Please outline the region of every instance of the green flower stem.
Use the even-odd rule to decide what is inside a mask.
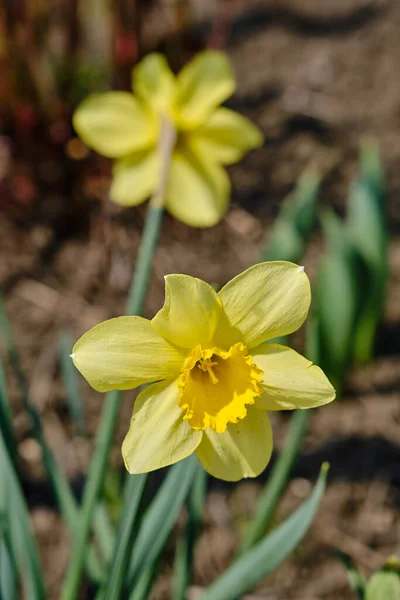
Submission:
[[[310,415],[309,410],[299,410],[294,413],[292,418],[290,430],[284,447],[274,465],[268,480],[268,484],[265,488],[259,501],[257,510],[252,520],[248,531],[240,547],[240,554],[247,552],[266,532],[270,526],[275,513],[275,509],[282,494],[285,489],[289,477],[297,456],[302,447],[304,436],[308,426]]]
[[[107,394],[103,409],[99,428],[96,436],[94,454],[85,487],[82,508],[78,525],[78,533],[74,542],[69,566],[62,590],[60,600],[74,600],[78,597],[80,584],[96,505],[103,486],[108,457],[119,413],[121,398],[121,391],[115,390]],[[176,133],[170,121],[164,118],[162,122],[162,127],[159,144],[159,151],[161,159],[161,166],[159,186],[150,200],[149,208],[140,246],[134,274],[128,298],[126,313],[130,315],[138,315],[142,311],[154,254],[158,240],[162,221],[163,207],[167,184],[170,161],[176,138]]]

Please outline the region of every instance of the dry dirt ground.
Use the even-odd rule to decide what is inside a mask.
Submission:
[[[355,172],[359,136],[374,135],[380,143],[390,188],[391,278],[385,319],[377,346],[377,357],[373,364],[350,375],[343,400],[314,412],[306,443],[279,511],[279,519],[290,513],[308,494],[322,460],[332,463],[329,484],[320,511],[307,537],[291,558],[260,586],[250,598],[277,600],[353,599],[342,568],[333,556],[333,547],[349,554],[368,576],[391,553],[400,552],[398,518],[400,475],[400,238],[400,171],[398,167],[400,155],[400,4],[397,0],[375,1],[277,0],[239,4],[227,43],[238,79],[238,91],[231,104],[253,118],[265,132],[266,144],[230,170],[234,189],[232,209],[222,224],[208,231],[194,231],[166,217],[151,280],[144,316],[152,316],[163,302],[163,275],[172,272],[185,272],[221,285],[255,260],[278,206],[307,164],[317,163],[326,173],[320,202],[332,204],[340,213],[345,210],[347,185]],[[45,192],[35,218],[14,220],[6,215],[0,222],[0,279],[33,400],[40,411],[48,440],[76,489],[80,489],[103,399],[81,382],[89,424],[89,442],[79,439],[71,426],[57,360],[59,333],[68,329],[75,338],[99,321],[122,312],[143,223],[144,208],[119,212],[106,201],[89,201],[74,187],[74,214],[69,206],[70,198]],[[205,528],[196,547],[193,599],[228,565],[266,477],[232,486],[211,482],[207,503]],[[32,511],[32,520],[42,551],[50,597],[56,599],[69,552],[69,540],[44,481],[38,446],[29,436],[29,425],[21,407],[12,376],[8,372],[13,401],[14,419],[25,475],[25,488]],[[134,396],[126,394],[112,457],[114,466],[122,466],[119,449]],[[273,420],[277,452],[282,445],[289,421],[287,415],[276,415]],[[320,246],[317,233],[306,258],[309,273],[314,273]],[[170,576],[168,568],[157,583],[154,598],[167,599]],[[108,182],[97,184],[96,193],[100,196]]]

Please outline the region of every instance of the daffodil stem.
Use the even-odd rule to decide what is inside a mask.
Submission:
[[[121,391],[112,391],[107,394],[103,409],[99,428],[96,436],[94,454],[85,487],[81,512],[77,528],[78,533],[74,542],[70,565],[64,582],[60,600],[74,600],[78,597],[81,578],[87,551],[88,543],[97,501],[102,489],[110,449],[119,413],[121,398]],[[147,289],[150,272],[160,232],[170,164],[176,137],[175,129],[167,118],[163,118],[160,139],[158,148],[160,157],[160,178],[158,187],[151,199],[139,249],[137,260],[127,303],[126,312],[130,315],[139,315],[142,311]],[[130,487],[136,485],[136,478],[130,478],[127,484],[129,493]]]
[[[263,492],[259,501],[257,510],[246,535],[240,548],[240,554],[244,554],[248,550],[264,535],[271,525],[272,520],[275,514],[275,510],[280,498],[286,487],[287,482],[295,462],[297,456],[302,447],[304,436],[308,426],[310,414],[308,410],[298,410],[293,415],[290,428],[285,446],[278,457],[269,476],[268,483]]]

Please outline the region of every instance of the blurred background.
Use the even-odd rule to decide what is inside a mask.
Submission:
[[[360,140],[373,137],[378,143],[387,178],[390,274],[384,320],[379,330],[374,361],[366,367],[351,370],[341,400],[313,413],[310,430],[280,509],[280,520],[306,498],[322,460],[331,462],[330,480],[323,503],[309,535],[293,556],[260,586],[251,598],[311,600],[353,598],[344,570],[332,554],[332,547],[348,553],[367,575],[379,567],[390,553],[399,553],[400,449],[400,169],[400,3],[395,0],[118,0],[2,0],[0,13],[0,284],[32,400],[40,412],[47,439],[79,496],[103,399],[80,380],[85,412],[85,435],[76,435],[61,378],[59,344],[73,340],[99,321],[122,314],[147,207],[123,209],[111,204],[107,196],[110,179],[110,162],[89,151],[74,133],[71,122],[73,110],[88,93],[109,88],[130,89],[131,67],[153,49],[165,53],[175,72],[200,49],[211,47],[225,50],[231,58],[237,80],[237,91],[227,104],[253,120],[265,134],[265,145],[228,170],[233,184],[232,205],[224,221],[210,230],[192,230],[166,215],[153,270],[144,316],[150,317],[163,305],[164,274],[183,272],[220,285],[257,260],[284,199],[307,167],[317,169],[323,178],[318,202],[344,216],[350,183],[356,175]],[[44,475],[39,445],[33,438],[10,368],[6,372],[13,408],[13,415],[23,466],[24,485],[46,570],[50,598],[57,598],[69,551],[69,538]],[[210,481],[205,527],[196,546],[194,596],[228,566],[242,531],[252,512],[267,472],[258,480],[231,485]],[[130,391],[125,398],[112,457],[110,479],[119,477],[122,467],[120,448],[135,395]],[[311,279],[315,275],[324,246],[318,226],[308,244],[304,262]],[[273,417],[277,453],[287,434],[288,415],[276,413]],[[170,573],[167,567],[160,575],[153,598],[169,598]]]

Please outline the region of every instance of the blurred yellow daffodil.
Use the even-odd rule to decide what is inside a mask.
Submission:
[[[195,452],[203,467],[215,477],[231,481],[259,475],[269,462],[272,450],[272,434],[268,411],[316,407],[334,400],[335,392],[322,370],[288,347],[267,341],[293,332],[301,326],[307,315],[310,303],[310,285],[303,268],[288,262],[267,262],[253,266],[226,284],[219,293],[202,280],[184,275],[170,275],[166,277],[166,295],[164,305],[151,321],[140,317],[119,317],[101,323],[83,335],[74,347],[72,357],[77,368],[95,389],[102,392],[114,389],[126,390],[155,381],[141,392],[135,402],[130,428],[121,448],[126,466],[130,473],[148,472],[174,463]]]
[[[160,177],[160,154],[157,150],[164,118],[172,124],[176,132],[176,139],[169,169],[165,206],[172,215],[190,226],[206,227],[217,224],[227,209],[230,193],[230,181],[222,165],[237,162],[248,150],[262,145],[263,137],[258,128],[247,119],[234,111],[218,106],[234,93],[235,83],[228,56],[221,52],[208,50],[199,54],[175,76],[170,69],[164,56],[157,53],[150,54],[133,69],[132,83],[134,94],[122,91],[113,91],[89,96],[76,110],[73,121],[77,133],[88,146],[105,156],[115,160],[110,195],[111,200],[120,205],[131,206],[144,202],[158,186]]]

